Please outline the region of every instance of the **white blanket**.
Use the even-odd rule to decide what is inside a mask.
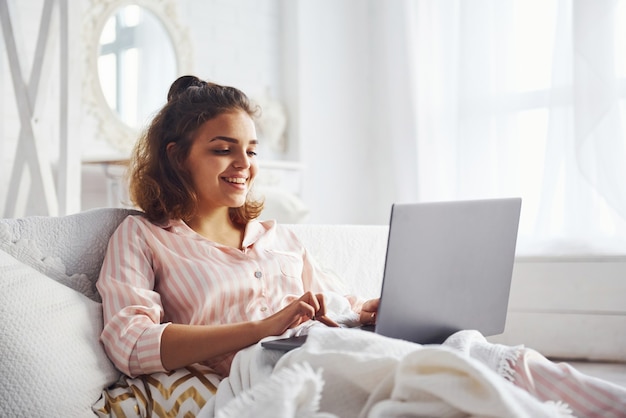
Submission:
[[[223,379],[216,396],[203,410],[199,417],[334,417],[486,417],[570,417],[568,410],[562,405],[541,402],[517,387],[504,377],[511,372],[506,361],[518,354],[519,349],[488,344],[480,334],[474,331],[463,331],[456,334],[443,345],[422,346],[357,330],[314,327],[310,331],[308,340],[303,347],[285,354],[255,346],[242,351],[236,356],[229,378]]]

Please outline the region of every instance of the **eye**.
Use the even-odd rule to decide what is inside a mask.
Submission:
[[[257,152],[254,150],[250,150],[246,152],[248,153],[247,154],[251,157],[255,157],[257,156]]]
[[[213,153],[217,155],[226,155],[230,153],[230,149],[216,149],[212,151],[214,152]]]

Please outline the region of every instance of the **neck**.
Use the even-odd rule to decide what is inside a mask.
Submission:
[[[199,234],[212,241],[217,243],[235,248],[241,248],[243,239],[244,227],[234,224],[230,218],[227,207],[224,210],[216,211],[209,213],[196,215],[186,222],[189,227]]]

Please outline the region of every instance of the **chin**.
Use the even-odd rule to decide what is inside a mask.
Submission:
[[[234,209],[239,208],[245,205],[246,201],[245,198],[244,200],[233,202],[232,203],[229,207]]]

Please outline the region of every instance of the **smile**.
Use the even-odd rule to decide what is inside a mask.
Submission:
[[[245,184],[247,179],[246,178],[232,177],[224,177],[226,178],[222,178],[227,182],[237,184]]]

